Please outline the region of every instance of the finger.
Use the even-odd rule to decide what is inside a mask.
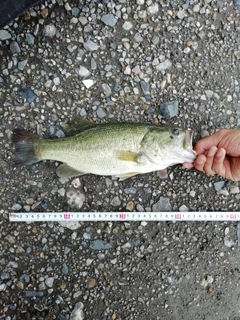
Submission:
[[[224,160],[226,155],[226,153],[225,149],[221,148],[217,151],[217,152],[213,160],[212,167],[212,171],[213,171],[219,175],[225,177],[226,173],[226,169],[224,164]]]
[[[193,163],[185,162],[182,164],[184,168],[189,169],[195,166],[194,165]]]
[[[214,146],[212,146],[209,150],[206,157],[206,161],[204,166],[204,170],[207,174],[214,175],[216,173],[213,169],[213,164],[214,158],[217,152],[218,152],[218,148]]]
[[[210,146],[218,146],[219,142],[221,141],[222,137],[223,136],[225,132],[224,130],[220,130],[212,135],[213,136],[206,137],[198,141],[197,142],[194,147],[194,149],[198,154],[202,154],[204,153],[212,147]]]
[[[204,171],[204,167],[206,160],[206,156],[204,155],[198,155],[197,159],[194,162],[194,166],[197,170],[202,171]]]

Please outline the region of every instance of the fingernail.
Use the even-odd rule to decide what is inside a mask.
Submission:
[[[211,157],[215,155],[216,151],[216,147],[211,147],[209,151],[208,152],[208,156]]]
[[[221,157],[225,155],[225,153],[224,149],[220,148],[222,149],[219,149],[216,155],[217,157]]]
[[[204,160],[202,157],[198,157],[196,161],[198,165],[200,165],[204,164],[205,161]]]

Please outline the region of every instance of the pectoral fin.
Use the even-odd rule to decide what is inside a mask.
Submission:
[[[63,164],[59,166],[56,171],[57,175],[61,178],[70,178],[81,175],[86,174],[75,169],[71,167],[66,164]]]
[[[119,150],[118,152],[117,150],[117,157],[121,160],[126,161],[130,161],[138,163],[138,154],[130,151]]]

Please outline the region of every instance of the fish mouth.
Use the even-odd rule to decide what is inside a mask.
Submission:
[[[192,143],[193,135],[194,131],[191,129],[187,129],[185,132],[185,136],[183,145],[184,149],[195,152],[193,149]]]

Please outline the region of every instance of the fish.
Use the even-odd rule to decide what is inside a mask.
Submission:
[[[37,135],[24,129],[20,128],[14,130],[12,137],[13,146],[14,150],[12,158],[12,163],[14,167],[29,165],[36,163],[42,160],[52,160],[61,162],[56,171],[59,177],[71,178],[86,174],[90,174],[115,177],[123,180],[139,174],[143,174],[164,169],[173,165],[185,162],[193,162],[196,157],[196,153],[193,149],[192,144],[193,130],[180,128],[174,126],[162,125],[156,125],[140,123],[115,122],[102,124],[91,122],[85,119],[76,119],[69,122],[65,127],[66,135],[64,138],[52,139],[42,139]]]

